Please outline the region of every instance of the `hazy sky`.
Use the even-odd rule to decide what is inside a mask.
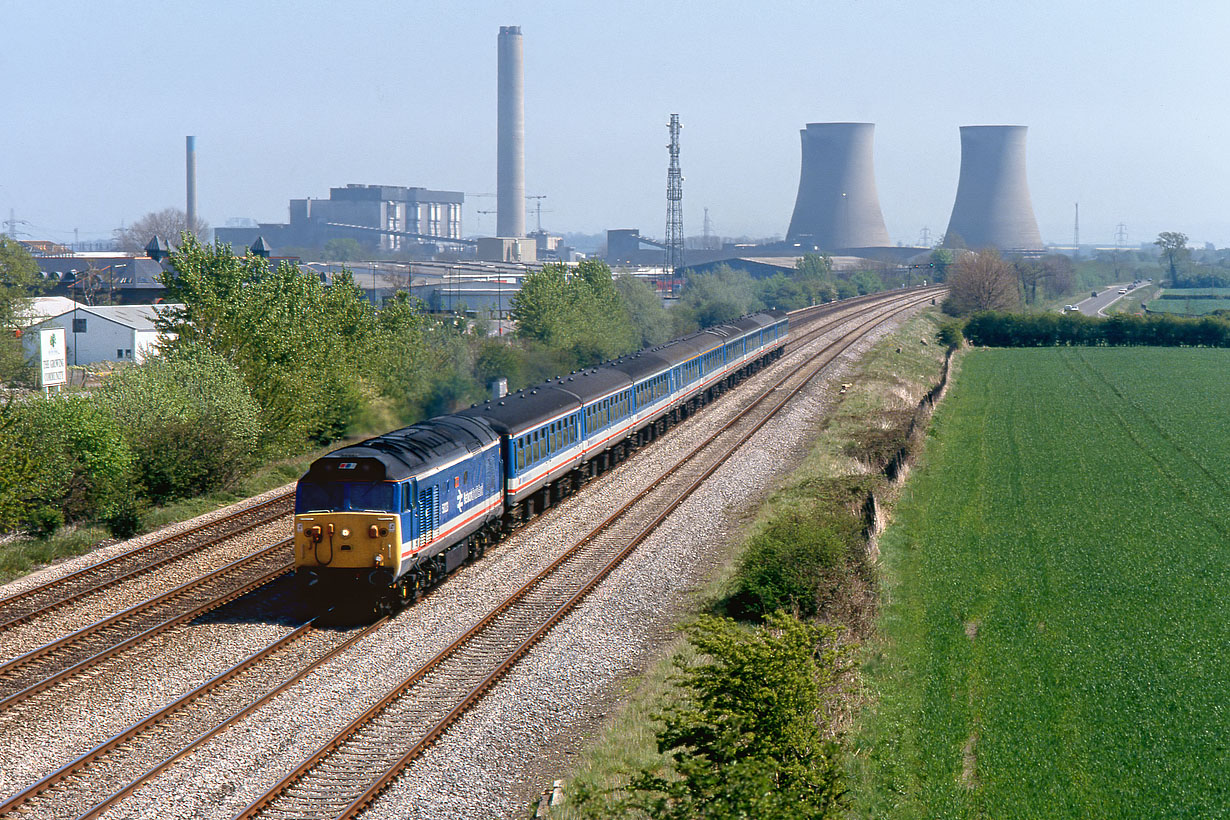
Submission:
[[[184,207],[184,135],[198,136],[198,210],[215,227],[234,216],[285,222],[289,198],[328,197],[328,188],[353,182],[420,186],[466,191],[465,232],[494,231],[494,199],[471,195],[495,191],[496,45],[499,25],[520,24],[525,38],[526,193],[546,195],[542,222],[549,231],[592,231],[637,226],[648,236],[664,235],[668,114],[681,114],[685,231],[700,234],[704,207],[721,236],[785,234],[799,181],[799,131],[808,121],[876,122],[875,162],[880,201],[892,240],[916,244],[925,225],[935,237],[945,230],[957,184],[961,124],[1028,124],[1029,185],[1044,240],[1071,242],[1074,202],[1080,202],[1082,241],[1111,243],[1121,221],[1133,244],[1178,229],[1196,241],[1230,245],[1229,2],[1205,1],[951,0],[944,2],[552,2],[232,2],[0,0],[0,82],[5,90],[0,129],[0,220],[13,208],[25,234],[58,240],[104,238],[118,225],[167,206]]]

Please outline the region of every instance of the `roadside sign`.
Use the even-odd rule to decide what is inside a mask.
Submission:
[[[41,385],[45,388],[56,385],[62,385],[67,383],[66,360],[66,332],[64,328],[40,329],[41,373]]]

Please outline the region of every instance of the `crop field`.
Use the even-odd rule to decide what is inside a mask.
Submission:
[[[937,413],[922,466],[907,485],[893,525],[881,538],[886,600],[882,643],[866,664],[868,690],[874,704],[852,746],[854,812],[861,817],[1117,818],[1230,817],[1230,350],[1064,348],[972,351],[964,359],[954,389]]]
[[[1182,299],[1166,298],[1164,299],[1155,299],[1149,302],[1148,307],[1149,311],[1155,313],[1170,313],[1189,316],[1199,316],[1208,314],[1218,310],[1230,310],[1230,298],[1204,298]]]

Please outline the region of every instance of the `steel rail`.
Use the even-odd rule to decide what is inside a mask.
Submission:
[[[112,627],[121,625],[122,621],[148,613],[160,604],[199,590],[231,573],[235,573],[289,545],[292,539],[286,539],[163,593],[43,645],[0,666],[0,683],[13,673],[59,652],[69,650],[75,645]],[[291,569],[293,562],[286,561],[237,588],[228,589],[189,611],[160,622],[128,638],[0,699],[0,709],[6,709],[71,676],[79,673],[121,652],[168,630],[175,626],[229,602],[277,578]]]
[[[293,497],[293,492],[289,492],[214,520],[197,525],[189,529],[132,549],[4,598],[0,599],[0,613],[19,608],[15,606],[34,597],[56,592],[56,588],[67,587],[86,581],[85,585],[44,604],[37,604],[32,608],[0,620],[0,631],[22,624],[49,611],[153,570],[207,547],[269,523],[294,511],[290,508],[267,516],[270,509],[280,505],[285,506],[287,501]],[[185,542],[186,546],[148,563],[139,563],[134,567],[125,571],[119,564],[132,561],[159,549],[171,547],[177,542]],[[221,529],[227,524],[256,513],[256,521],[224,530],[216,537],[202,544],[192,540],[212,529]],[[95,583],[91,581],[90,576],[104,576],[107,570],[117,570],[121,573]]]
[[[896,315],[920,304],[931,296],[927,294],[909,300],[863,323],[830,345],[822,361],[798,368],[786,375],[724,425],[724,432],[777,392],[781,385],[805,369],[806,373],[795,387],[773,404],[767,413],[742,435],[680,493],[615,556],[611,559],[565,602],[557,607],[544,623],[505,657],[498,667],[469,690],[459,703],[336,817],[349,817],[365,806],[414,759],[439,738],[452,722],[469,708],[582,599],[625,559],[666,517],[737,451],[792,398],[837,357],[873,328]],[[541,572],[488,614],[463,635],[429,661],[378,702],[349,724],[330,741],[237,815],[237,819],[254,817],[308,772],[464,645],[470,642],[499,616],[525,598],[530,592],[647,495],[658,488],[664,478],[678,471],[703,451],[711,447],[720,432],[696,447]]]

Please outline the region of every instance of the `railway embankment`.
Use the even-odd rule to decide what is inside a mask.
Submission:
[[[724,800],[736,806],[765,793],[765,782],[773,782],[782,816],[825,816],[839,810],[844,787],[842,739],[866,700],[855,661],[857,648],[872,636],[878,597],[876,537],[895,504],[907,471],[922,447],[933,407],[944,395],[954,363],[951,351],[938,342],[939,317],[925,312],[882,339],[831,388],[836,395],[821,417],[814,418],[810,450],[734,536],[730,561],[716,571],[693,603],[693,617],[671,659],[630,685],[627,706],[603,729],[575,766],[567,783],[564,817],[588,817],[647,807],[663,797],[676,807],[689,800]],[[712,727],[723,723],[751,728],[741,738],[714,736]],[[816,718],[800,724],[795,716],[801,706]],[[757,810],[775,817],[773,805],[760,803]],[[720,716],[711,706],[725,703]],[[698,737],[712,746],[700,749]]]

